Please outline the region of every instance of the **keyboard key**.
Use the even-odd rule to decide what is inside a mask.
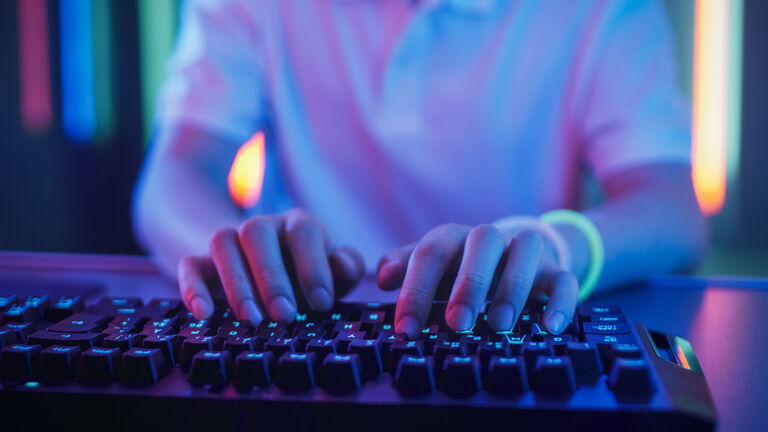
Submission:
[[[357,354],[332,354],[325,357],[322,363],[322,387],[328,392],[334,394],[344,394],[351,393],[358,389],[362,383],[361,373],[362,365],[360,358]]]
[[[296,340],[295,347],[296,351],[305,351],[307,345],[311,340],[324,337],[326,333],[324,330],[314,329],[303,329],[298,331],[295,338]]]
[[[205,350],[218,350],[219,347],[214,345],[218,341],[214,336],[195,336],[186,338],[182,343],[182,346],[179,357],[179,364],[183,372],[188,372],[190,367],[193,356],[198,352]]]
[[[615,343],[610,345],[608,357],[608,362],[606,365],[606,370],[610,371],[612,367],[613,362],[618,358],[633,358],[635,359],[642,358],[642,352],[639,346],[633,343],[629,344]]]
[[[622,314],[621,309],[617,306],[591,305],[581,305],[578,310],[580,316],[585,317],[589,317],[593,315],[606,314]]]
[[[316,338],[307,343],[305,350],[307,352],[311,352],[315,353],[317,359],[323,360],[326,355],[337,352],[337,341],[334,339],[330,339]]]
[[[448,355],[467,355],[466,345],[458,341],[443,340],[436,344],[433,353],[435,365],[441,366]]]
[[[493,356],[508,357],[510,356],[509,344],[500,341],[494,342],[488,341],[479,346],[477,354],[483,368],[483,370],[487,370],[490,360]]]
[[[568,334],[564,334],[560,335],[551,335],[544,338],[544,342],[548,343],[553,348],[555,355],[563,355],[567,343],[573,340],[572,336]]]
[[[148,385],[156,383],[158,380],[168,373],[169,369],[162,352],[158,349],[132,348],[123,354],[120,369],[120,377],[122,382],[127,385]]]
[[[7,329],[0,329],[0,349],[10,344],[21,343],[17,335],[13,330]]]
[[[459,337],[459,342],[465,344],[466,348],[468,354],[473,355],[477,353],[478,348],[484,341],[484,337],[474,334],[464,334]]]
[[[188,379],[193,385],[201,385],[224,386],[229,382],[232,369],[232,358],[229,351],[210,351],[207,350],[196,353],[193,357],[191,367]]]
[[[489,393],[500,396],[512,396],[521,394],[527,392],[529,388],[525,366],[525,362],[522,356],[508,357],[492,356],[489,362],[485,387]]]
[[[95,385],[105,385],[111,383],[117,376],[118,368],[120,364],[122,353],[119,348],[90,348],[82,353],[80,360],[79,367],[78,379],[82,382]]]
[[[12,306],[16,302],[17,298],[17,296],[13,294],[4,294],[0,293],[0,312],[1,312]]]
[[[139,308],[143,306],[142,298],[134,297],[102,297],[97,304],[97,306],[106,307],[131,308]]]
[[[235,357],[234,375],[233,379],[236,390],[240,392],[250,392],[254,386],[264,387],[269,386],[272,382],[272,370],[274,367],[274,357],[271,352],[244,352]]]
[[[215,335],[213,329],[206,327],[187,327],[180,330],[179,335],[182,339],[186,339],[190,337],[202,337]]]
[[[108,320],[103,316],[78,313],[67,318],[49,327],[48,326],[48,331],[67,333],[97,333],[104,329]]]
[[[332,337],[336,337],[342,332],[356,332],[360,331],[361,322],[355,322],[337,321],[334,325],[332,332]]]
[[[102,345],[107,348],[119,348],[123,352],[140,345],[141,341],[140,335],[133,333],[118,333],[114,334],[111,334],[105,337]]]
[[[36,320],[46,319],[45,314],[49,306],[50,302],[48,295],[29,295],[25,300],[25,304],[29,305],[36,310],[37,314]]]
[[[418,357],[423,355],[423,349],[422,342],[417,340],[413,341],[403,340],[398,340],[392,344],[389,351],[388,366],[388,371],[394,373],[399,363],[400,358],[405,355],[415,356]]]
[[[625,323],[614,323],[610,324],[594,323],[586,322],[582,323],[583,329],[584,334],[611,335],[617,335],[626,334],[630,333],[630,329],[629,324]]]
[[[231,354],[232,358],[236,358],[241,352],[251,352],[259,350],[258,339],[254,337],[231,337],[224,340],[223,349],[229,351]]]
[[[567,342],[565,349],[565,354],[571,358],[571,361],[578,384],[585,385],[593,385],[599,378],[602,370],[599,354],[595,346],[589,343],[571,342]]]
[[[169,334],[170,333],[175,333],[179,323],[177,318],[174,317],[170,318],[156,317],[148,320],[140,334],[144,336]]]
[[[593,314],[589,316],[589,321],[594,323],[603,324],[609,324],[613,323],[626,322],[626,317],[622,314]]]
[[[75,375],[77,362],[81,352],[80,347],[49,346],[41,351],[38,367],[37,376],[41,381],[47,384],[58,384],[67,382],[73,379]]]
[[[169,317],[177,314],[181,309],[184,303],[179,299],[173,299],[153,298],[147,305],[148,308],[163,309],[168,310],[164,316]]]
[[[22,304],[16,303],[5,310],[4,312],[0,313],[0,324],[3,324],[11,322],[27,323],[36,321],[39,317],[37,310],[31,305],[26,303]]]
[[[617,358],[613,364],[609,377],[608,383],[610,388],[617,393],[632,393],[647,394],[652,393],[655,389],[650,373],[650,369],[645,360],[632,358]]]
[[[31,379],[35,376],[36,369],[42,346],[34,344],[12,344],[3,348],[0,352],[0,379],[3,382],[22,382]]]
[[[259,327],[256,332],[256,336],[260,344],[265,344],[269,340],[273,338],[281,338],[287,336],[287,330],[284,328],[262,327],[263,322]],[[276,322],[271,322],[267,324],[275,323]]]
[[[263,350],[272,352],[275,358],[280,358],[284,353],[289,352],[295,352],[295,345],[294,347],[295,340],[294,338],[282,337],[275,337],[268,340],[264,345]]]
[[[0,330],[7,330],[11,331],[16,335],[20,342],[25,343],[29,335],[35,332],[35,327],[34,323],[22,323],[10,322],[0,327]]]
[[[476,356],[459,356],[451,355],[446,358],[442,366],[441,384],[441,390],[450,396],[459,397],[467,397],[475,394],[481,389],[480,372],[480,362]]]
[[[422,342],[425,353],[432,353],[436,344],[441,341],[447,339],[447,333],[423,333],[418,336],[418,339]]]
[[[420,397],[425,396],[431,393],[435,390],[435,383],[433,358],[429,356],[425,357],[405,355],[400,358],[395,374],[394,384],[396,388],[402,395],[412,397]]]
[[[178,362],[180,351],[181,341],[177,334],[153,334],[146,337],[142,342],[142,348],[159,349],[162,353],[169,365],[174,365]]]
[[[635,343],[635,339],[632,334],[618,335],[607,335],[585,334],[585,342],[596,345],[603,365],[608,365],[610,361],[610,348],[613,343],[621,343],[628,344]]]
[[[276,379],[277,386],[283,390],[289,392],[297,392],[311,390],[315,385],[316,356],[313,352],[303,353],[286,352],[280,358],[278,362],[278,369]]]
[[[337,341],[337,351],[343,353],[347,353],[349,344],[353,341],[361,339],[365,339],[365,332],[359,331],[342,331],[336,336],[335,340]]]
[[[378,376],[383,371],[383,365],[380,350],[380,341],[376,339],[359,339],[354,341],[349,345],[348,350],[349,353],[353,353],[358,355],[362,364],[362,380],[369,380]]]
[[[577,385],[574,372],[569,358],[562,356],[539,356],[537,360],[532,374],[531,387],[537,393],[552,396],[564,396],[569,395],[575,391]]]
[[[28,344],[35,344],[47,347],[52,345],[71,346],[78,346],[83,352],[89,348],[100,345],[103,339],[102,334],[90,333],[64,333],[45,331],[37,331],[27,338]]]
[[[542,356],[554,356],[554,351],[550,344],[543,342],[528,342],[523,347],[522,353],[526,363],[526,368],[530,374],[535,368],[538,358]]]

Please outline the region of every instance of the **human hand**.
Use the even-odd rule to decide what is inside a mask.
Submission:
[[[489,292],[494,292],[488,315],[488,323],[494,330],[503,331],[512,329],[529,295],[550,297],[543,320],[549,332],[559,335],[572,318],[578,298],[578,281],[573,274],[557,266],[541,236],[536,231],[522,230],[513,235],[503,233],[492,225],[471,226],[455,224],[445,224],[433,229],[417,242],[391,251],[384,256],[378,266],[378,283],[382,289],[391,290],[402,286],[397,302],[395,318],[395,330],[414,336],[423,328],[439,283],[446,274],[456,274],[446,310],[446,322],[455,331],[467,330],[472,326]],[[498,268],[501,273],[498,281],[493,280]]]
[[[220,279],[228,301],[237,318],[248,321],[255,325],[262,321],[265,312],[274,320],[293,321],[297,310],[292,280],[297,281],[304,298],[312,310],[327,311],[333,305],[334,297],[342,295],[340,290],[354,286],[364,274],[364,263],[359,253],[350,247],[333,247],[322,224],[312,215],[301,209],[294,209],[280,215],[260,215],[247,220],[238,229],[226,228],[217,231],[210,243],[210,255],[206,257],[189,256],[181,260],[178,267],[178,277],[182,300],[199,320],[213,313],[213,303],[210,292],[204,281],[211,274]]]

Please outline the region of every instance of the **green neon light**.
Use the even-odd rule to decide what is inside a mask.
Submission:
[[[743,0],[729,0],[730,9],[728,27],[729,31],[728,40],[729,63],[728,68],[728,97],[726,151],[726,176],[729,182],[737,178],[740,164],[741,130],[742,75],[743,39],[743,16],[744,4]]]
[[[145,147],[151,135],[154,117],[155,96],[165,75],[165,62],[172,50],[178,25],[179,0],[138,0],[138,5],[140,48],[141,80],[143,125]]]
[[[96,117],[95,143],[103,143],[113,134],[114,124],[113,83],[111,17],[112,1],[92,0],[92,17],[94,64],[94,78]]]

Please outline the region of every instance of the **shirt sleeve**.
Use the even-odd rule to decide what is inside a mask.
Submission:
[[[263,124],[265,112],[263,65],[263,44],[247,1],[229,0],[186,0],[184,4],[179,35],[167,66],[167,77],[158,93],[156,123],[161,126],[184,123],[198,126],[240,142],[244,141]]]
[[[690,164],[690,104],[679,87],[672,32],[663,5],[656,0],[619,2],[610,0],[604,3],[612,8],[607,14],[604,24],[591,44],[593,62],[582,97],[582,116],[579,123],[583,157],[599,178],[603,179],[634,166],[659,163],[673,163]]]

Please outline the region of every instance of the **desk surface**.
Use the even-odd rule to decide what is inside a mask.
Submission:
[[[679,335],[689,339],[700,362],[710,387],[720,418],[719,431],[755,431],[768,429],[768,411],[765,407],[768,396],[768,347],[765,335],[768,331],[768,279],[663,277],[651,279],[645,284],[600,297],[596,301],[620,305],[630,319],[643,323],[649,328]],[[77,286],[95,295],[131,295],[145,298],[177,296],[175,284],[159,275],[145,258],[71,255],[15,253],[0,252],[0,288],[39,290],[49,286]],[[360,301],[374,282],[368,281],[348,298]],[[393,293],[379,293],[374,301],[393,299]]]

